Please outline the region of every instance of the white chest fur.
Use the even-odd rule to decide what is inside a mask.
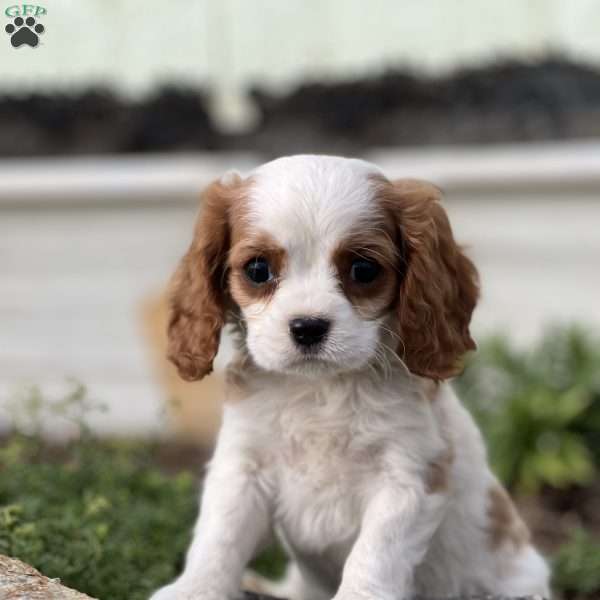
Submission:
[[[270,382],[229,408],[224,427],[231,430],[229,437],[243,440],[251,456],[256,456],[267,485],[274,490],[274,522],[290,545],[299,553],[321,553],[337,547],[336,553],[351,545],[360,528],[361,516],[369,499],[376,493],[382,477],[395,477],[400,482],[418,477],[428,456],[436,451],[434,441],[439,435],[439,426],[422,391],[402,380],[374,384],[369,381],[344,378],[312,386],[285,381],[281,386]],[[427,439],[427,447],[415,452],[423,443]]]

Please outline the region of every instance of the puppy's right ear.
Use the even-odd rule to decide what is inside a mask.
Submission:
[[[202,194],[200,212],[195,226],[194,237],[174,276],[170,292],[170,315],[168,327],[168,358],[175,364],[181,377],[188,381],[199,380],[212,371],[213,361],[218,349],[221,330],[225,322],[229,296],[227,289],[225,266],[226,258],[230,245],[230,214],[233,203],[237,201],[244,183],[238,174],[228,174],[213,183]]]

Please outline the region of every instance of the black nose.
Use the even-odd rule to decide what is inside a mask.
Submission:
[[[292,336],[296,343],[303,346],[309,346],[314,345],[323,340],[329,329],[330,325],[329,321],[321,318],[301,317],[290,320],[289,329]]]

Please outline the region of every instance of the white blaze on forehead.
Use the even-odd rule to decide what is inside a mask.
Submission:
[[[373,187],[369,176],[382,173],[376,166],[362,160],[320,155],[299,155],[278,159],[261,166],[252,173],[254,184],[249,200],[248,217],[251,224],[270,233],[284,247],[290,249],[312,243],[320,246],[332,244],[373,217],[377,208],[373,200]]]

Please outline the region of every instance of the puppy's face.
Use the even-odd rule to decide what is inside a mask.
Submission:
[[[467,328],[477,295],[476,270],[455,244],[435,187],[414,180],[392,184],[373,166],[362,161],[322,156],[299,156],[276,160],[257,169],[247,181],[234,177],[213,184],[206,193],[195,237],[175,280],[170,328],[170,356],[186,379],[198,379],[210,370],[220,331],[229,310],[242,319],[247,348],[257,366],[270,371],[314,375],[360,369],[378,361],[391,350],[414,373],[440,379],[455,373],[462,353],[473,345]]]
[[[396,298],[400,260],[395,232],[390,216],[375,196],[372,167],[358,161],[320,158],[319,162],[307,159],[284,159],[267,165],[256,172],[239,209],[239,218],[228,260],[230,295],[240,309],[247,331],[247,347],[256,364],[266,370],[314,374],[324,371],[342,371],[361,368],[374,359],[380,340],[382,323]]]

